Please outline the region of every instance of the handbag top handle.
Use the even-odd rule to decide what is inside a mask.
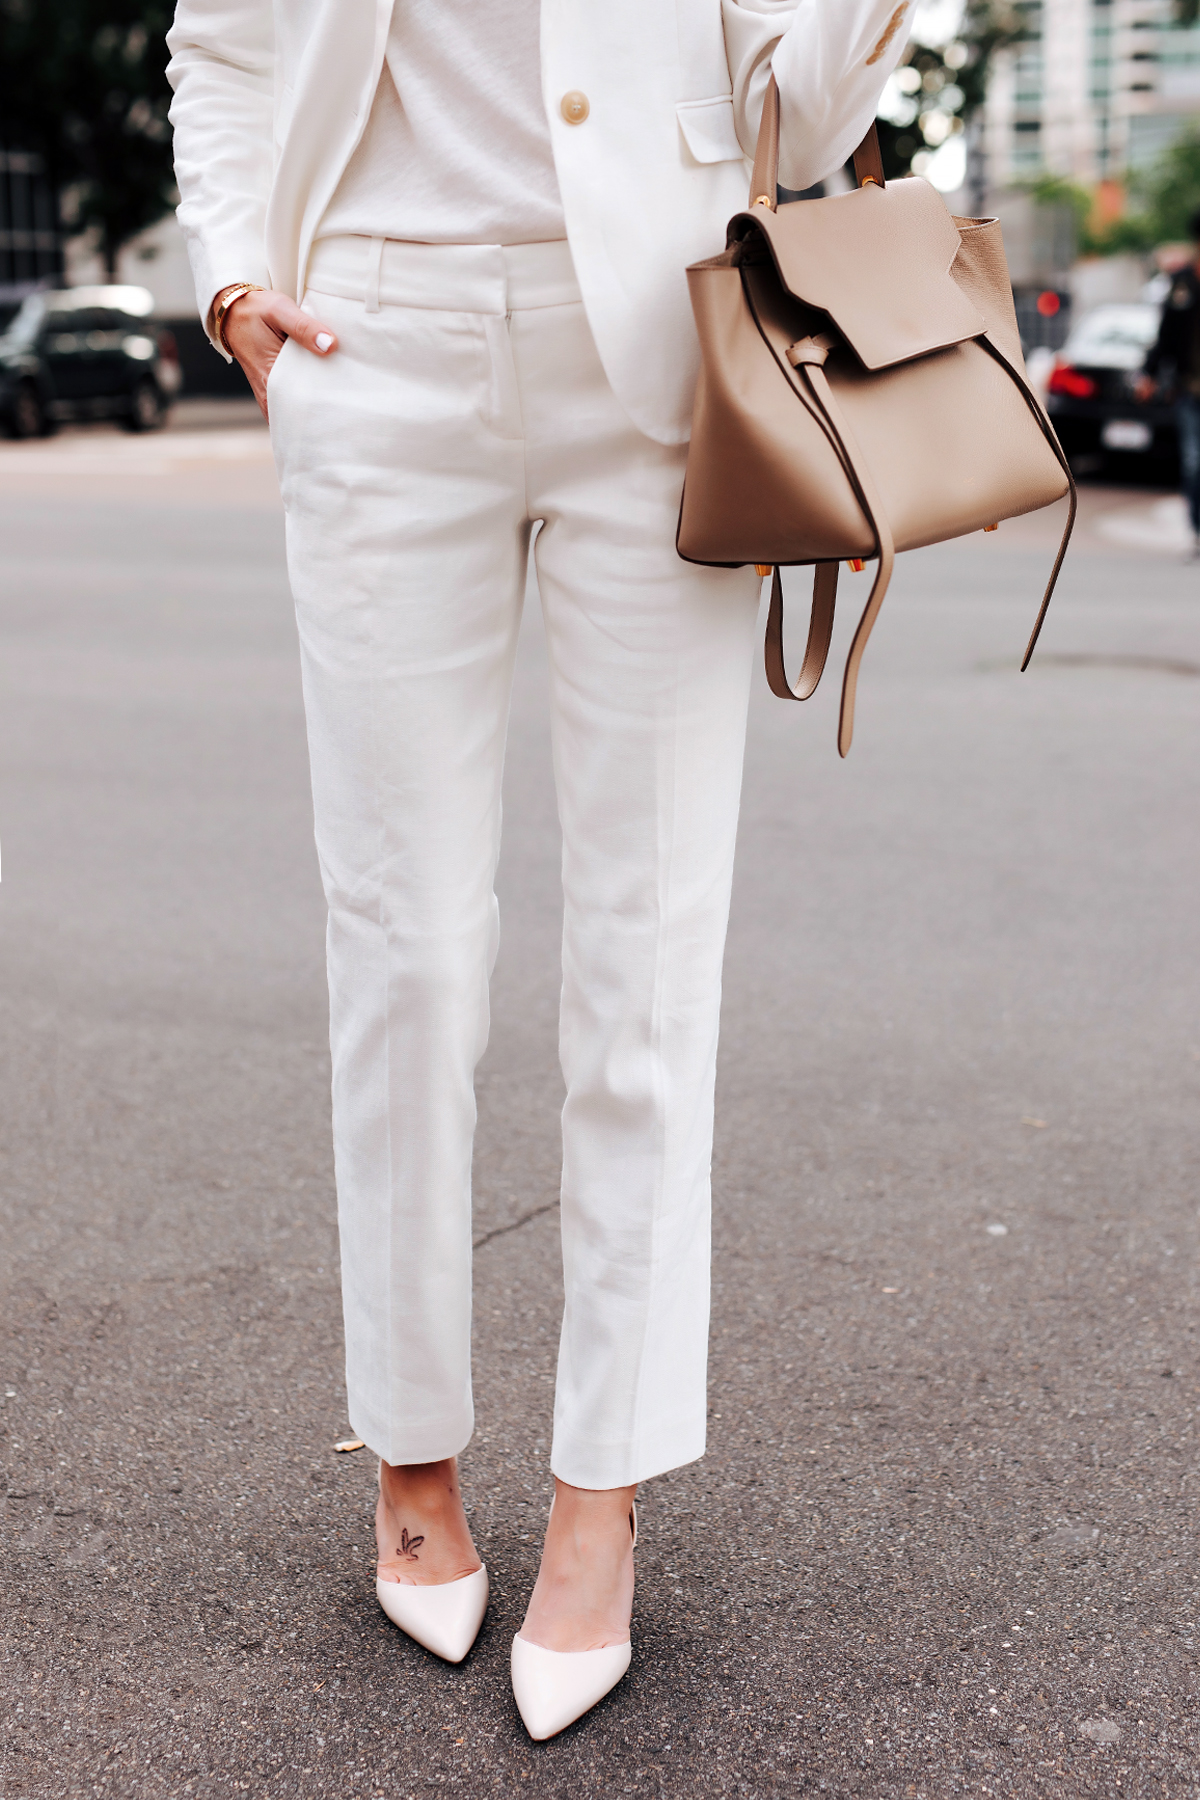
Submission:
[[[754,161],[750,192],[750,205],[765,205],[774,212],[777,202],[780,120],[780,97],[776,80],[772,74],[767,89]],[[882,158],[876,125],[874,119],[853,156],[856,182],[860,187],[870,184],[885,186]]]

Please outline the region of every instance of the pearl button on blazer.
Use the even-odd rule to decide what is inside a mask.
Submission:
[[[666,445],[687,438],[698,354],[684,275],[686,264],[723,248],[725,220],[746,202],[748,171],[768,76],[773,69],[783,97],[782,181],[798,189],[839,168],[860,140],[905,39],[907,0],[541,0],[542,86],[571,249],[590,324],[610,382],[639,429]],[[180,221],[186,233],[203,318],[219,288],[250,279],[300,298],[315,232],[364,129],[383,64],[393,0],[180,0],[169,41]]]

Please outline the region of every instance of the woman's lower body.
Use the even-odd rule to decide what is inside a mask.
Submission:
[[[639,434],[615,400],[596,354],[565,245],[423,246],[347,237],[317,242],[310,269],[310,304],[339,336],[328,362],[286,345],[268,391],[300,637],[319,857],[328,906],[334,1128],[351,1426],[391,1466],[453,1458],[471,1438],[471,1177],[475,1068],[488,1038],[488,982],[499,939],[493,879],[500,845],[501,779],[512,675],[531,535],[548,644],[553,754],[563,841],[564,934],[560,1051],[564,1077],[562,1223],[565,1298],[550,1465],[561,1482],[589,1490],[624,1488],[702,1455],[705,1440],[712,1109],[720,993],[758,590],[753,572],[694,569],[675,555],[674,532],[686,454]]]

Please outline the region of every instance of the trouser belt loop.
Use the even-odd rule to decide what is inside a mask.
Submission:
[[[382,257],[386,238],[373,236],[370,241],[367,276],[365,292],[365,310],[369,313],[378,313],[380,309],[380,285]]]

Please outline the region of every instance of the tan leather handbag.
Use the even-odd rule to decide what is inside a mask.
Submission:
[[[676,546],[684,559],[717,567],[754,563],[773,578],[766,638],[766,670],[773,693],[800,701],[813,694],[824,667],[831,639],[839,564],[878,559],[876,575],[847,659],[837,740],[843,757],[851,745],[858,667],[888,586],[895,553],[984,529],[1071,495],[1066,529],[1021,668],[1032,655],[1074,523],[1077,497],[1069,466],[1043,408],[1027,382],[998,221],[952,218],[935,188],[918,177],[885,184],[874,124],[854,158],[859,188],[843,195],[776,206],[780,96],[772,79],[763,115],[748,210],[730,220],[726,251],[686,271],[703,354]],[[808,643],[795,687],[784,672],[782,566],[816,564]]]

